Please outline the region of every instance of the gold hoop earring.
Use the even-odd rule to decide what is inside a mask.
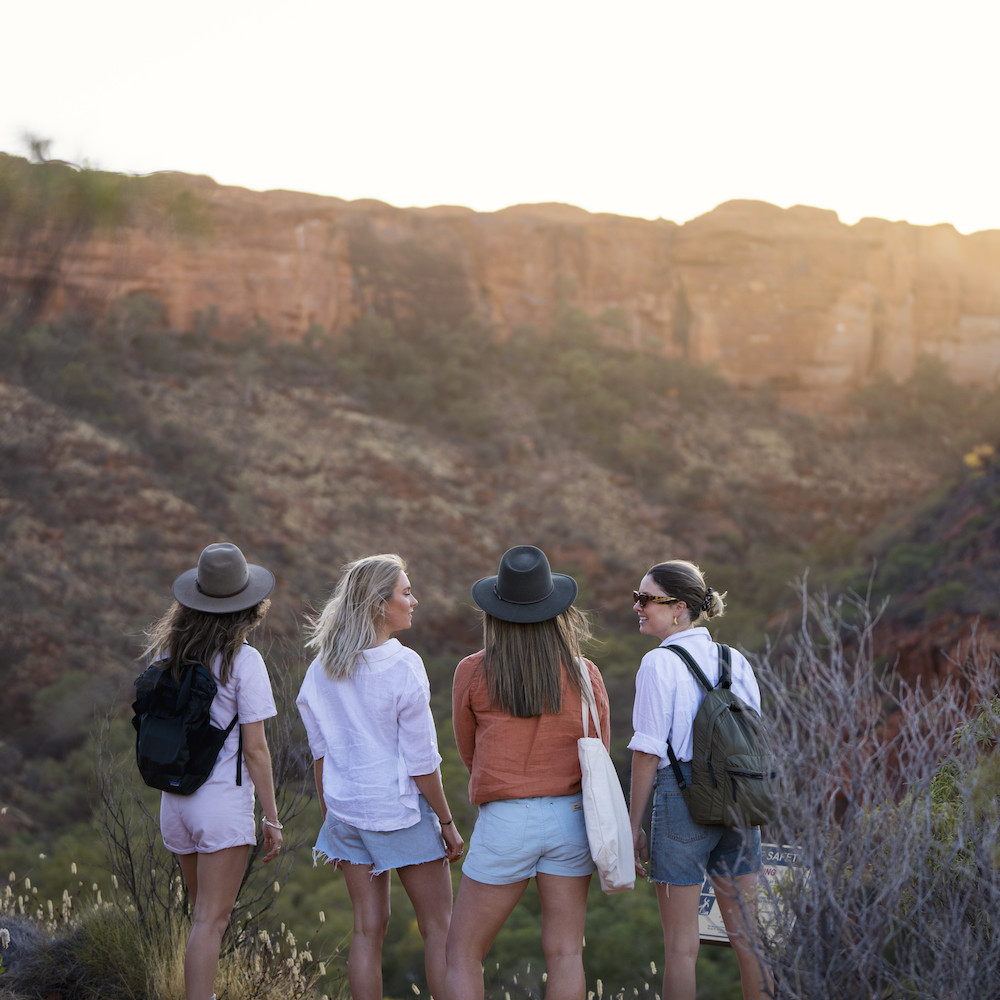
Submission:
[[[673,622],[674,626],[680,625],[679,624],[679,617],[675,615],[673,619]]]

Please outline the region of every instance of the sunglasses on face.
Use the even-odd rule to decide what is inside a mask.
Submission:
[[[640,608],[645,608],[647,604],[651,602],[657,604],[669,604],[678,602],[681,599],[656,596],[633,591],[633,602],[639,604]]]

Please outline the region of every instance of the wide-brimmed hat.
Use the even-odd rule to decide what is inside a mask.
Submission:
[[[173,597],[183,606],[197,610],[213,613],[230,613],[251,608],[268,596],[274,585],[274,574],[263,566],[248,564],[240,549],[231,542],[209,544],[201,553],[197,567],[186,571],[176,578],[172,586]]]
[[[576,581],[570,576],[552,573],[547,557],[541,549],[531,545],[518,545],[507,550],[502,557],[497,574],[477,581],[472,588],[473,599],[481,609],[496,618],[514,623],[534,623],[554,618],[570,607],[577,596],[578,588]]]

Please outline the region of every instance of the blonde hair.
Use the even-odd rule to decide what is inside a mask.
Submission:
[[[200,663],[210,670],[215,655],[222,655],[218,678],[223,685],[229,683],[236,654],[246,639],[263,620],[271,605],[270,599],[266,598],[251,608],[227,613],[212,613],[189,608],[175,601],[164,615],[147,630],[147,639],[143,655],[149,663],[159,661],[163,669],[169,669],[176,680],[180,681],[186,668],[193,663]]]
[[[693,625],[702,618],[710,619],[724,614],[726,592],[720,594],[706,586],[704,575],[698,566],[686,560],[672,560],[652,566],[645,574],[651,577],[667,596],[678,598],[686,604]]]
[[[530,718],[544,713],[557,714],[561,711],[561,677],[564,668],[573,689],[582,690],[582,683],[577,664],[580,657],[580,646],[592,635],[586,614],[572,606],[555,618],[535,623],[511,623],[483,613],[483,626],[485,654],[483,665],[492,705],[517,718]]]
[[[342,567],[342,575],[329,599],[319,615],[307,620],[309,638],[305,647],[315,650],[326,674],[333,680],[351,676],[357,664],[359,654],[375,645],[378,640],[377,619],[383,614],[386,602],[391,598],[400,574],[406,570],[405,562],[397,554],[379,554],[358,559]]]

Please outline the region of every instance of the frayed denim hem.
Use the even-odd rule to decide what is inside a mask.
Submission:
[[[364,864],[364,862],[352,862],[347,859],[337,858],[331,858],[322,850],[314,848],[312,852],[313,858],[313,866],[330,865],[341,872],[343,863],[359,865]],[[391,869],[376,870],[374,863],[370,864],[370,878],[374,878],[379,875]]]

